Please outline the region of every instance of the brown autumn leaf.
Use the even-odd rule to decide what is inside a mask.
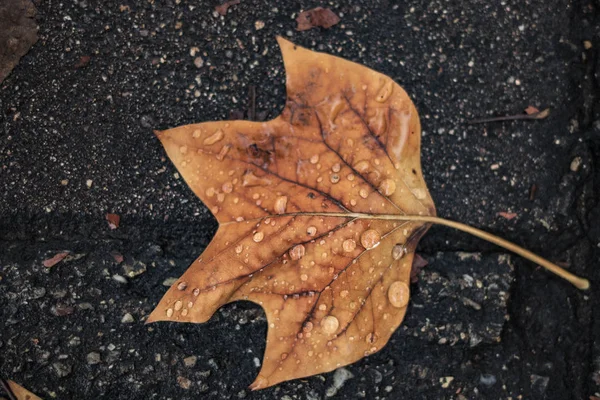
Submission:
[[[119,264],[123,262],[124,260],[124,259],[123,255],[119,252],[115,250],[114,250],[110,252],[110,253],[113,258],[115,262],[115,263]]]
[[[91,56],[87,55],[83,56],[81,56],[74,66],[75,69],[79,69],[84,68],[88,66],[91,60]]]
[[[31,0],[4,0],[0,2],[0,84],[7,77],[20,60],[38,40],[38,27],[35,19],[37,12],[36,8]]]
[[[358,219],[351,213],[435,215],[435,209],[422,176],[420,164],[420,122],[415,108],[405,91],[388,77],[357,64],[335,57],[306,50],[280,38],[287,76],[287,104],[281,116],[268,122],[228,121],[190,125],[157,133],[169,156],[193,191],[210,209],[220,223],[219,231],[205,252],[171,288],[147,320],[154,321],[205,322],[222,304],[237,300],[251,300],[263,306],[269,322],[268,343],[261,372],[251,388],[258,389],[283,381],[328,371],[353,362],[382,348],[404,317],[408,298],[413,249],[428,227],[423,222]]]
[[[69,255],[69,251],[63,251],[65,252],[60,252],[55,254],[53,257],[46,259],[43,261],[43,265],[48,268],[52,267],[57,264],[59,263]]]
[[[222,16],[226,15],[229,8],[234,5],[240,4],[240,0],[229,0],[231,1],[227,1],[221,5],[215,6],[215,11]]]
[[[267,344],[260,373],[250,388],[256,390],[284,381],[330,371],[380,350],[403,320],[408,302],[414,248],[431,223],[445,224],[483,238],[537,262],[585,289],[590,283],[563,271],[557,266],[509,242],[469,226],[435,217],[435,208],[423,178],[420,163],[420,124],[417,111],[405,91],[389,77],[340,58],[307,50],[278,37],[286,70],[287,103],[280,116],[267,122],[237,121],[206,122],[155,132],[175,166],[195,194],[205,203],[219,222],[219,230],[204,252],[168,291],[146,321],[206,322],[221,305],[238,300],[249,300],[263,306],[268,322]]]
[[[8,388],[13,396],[17,400],[41,400],[41,398],[24,388],[15,382],[11,380],[6,381]]]
[[[296,31],[302,31],[309,30],[316,27],[320,27],[328,29],[340,22],[340,17],[328,8],[316,7],[316,8],[301,12],[296,19],[297,25]]]
[[[540,112],[540,110],[534,106],[529,105],[524,111],[527,115],[535,114]]]
[[[428,265],[428,261],[421,256],[415,252],[414,256],[411,269],[410,279],[411,283],[416,283],[419,279],[419,275],[422,269]]]
[[[120,216],[117,214],[112,213],[108,213],[105,215],[105,219],[107,220],[109,227],[111,230],[115,230],[119,227],[120,221]]]
[[[508,220],[511,220],[518,216],[516,213],[511,212],[507,212],[501,211],[503,212],[497,212],[497,214],[496,215],[504,218]]]

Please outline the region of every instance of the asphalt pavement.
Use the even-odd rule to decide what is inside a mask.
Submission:
[[[198,0],[70,0],[36,2],[39,39],[0,86],[0,377],[16,381],[46,399],[194,399],[203,398],[294,399],[587,399],[600,396],[600,109],[600,4],[596,1],[381,1],[277,2],[242,0],[222,16],[214,11],[218,2]],[[223,307],[204,325],[142,323],[169,286],[203,250],[216,230],[216,221],[180,178],[151,131],[189,123],[227,119],[232,111],[247,111],[250,87],[255,87],[257,113],[266,118],[277,117],[285,102],[285,74],[275,35],[280,35],[302,46],[353,60],[394,78],[411,95],[421,116],[423,172],[440,216],[468,223],[514,241],[591,280],[592,288],[584,293],[524,260],[480,240],[446,228],[432,227],[417,250],[428,262],[415,285],[405,321],[382,351],[334,372],[284,383],[255,393],[246,389],[259,371],[267,326],[260,307],[242,302]],[[298,12],[318,6],[329,7],[342,18],[333,28],[295,31]],[[529,106],[552,110],[547,119],[468,124],[476,118],[521,114]],[[111,229],[104,217],[108,212],[120,215],[119,228]],[[42,263],[62,251],[70,254],[51,268]]]

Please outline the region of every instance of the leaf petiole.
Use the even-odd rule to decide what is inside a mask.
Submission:
[[[466,122],[469,124],[478,124],[483,123],[504,121],[517,120],[537,120],[544,119],[549,116],[550,112],[550,108],[548,108],[541,111],[530,114],[521,114],[495,117],[478,119]]]

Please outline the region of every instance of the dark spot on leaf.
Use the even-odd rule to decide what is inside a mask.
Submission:
[[[266,150],[261,148],[255,143],[254,143],[249,146],[248,145],[247,151],[250,157],[262,160],[264,164],[265,163],[269,162],[269,160],[271,153],[269,150]]]

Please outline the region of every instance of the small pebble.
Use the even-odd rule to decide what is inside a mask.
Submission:
[[[442,388],[448,388],[454,379],[454,377],[452,376],[445,376],[447,377],[443,377],[439,380],[441,384]]]
[[[140,119],[140,123],[142,127],[149,129],[155,127],[156,124],[152,116],[148,115],[143,115]]]
[[[579,170],[582,163],[582,158],[580,157],[574,157],[570,164],[570,169],[572,172],[576,172]]]
[[[326,397],[331,397],[335,396],[339,389],[343,387],[346,381],[354,377],[354,376],[348,369],[344,368],[339,368],[334,372],[333,379],[333,385],[329,387],[326,391]]]
[[[491,374],[482,374],[480,377],[480,383],[485,386],[488,387],[490,387],[494,385],[497,381],[495,376]]]
[[[82,302],[84,303],[80,303],[76,306],[81,310],[93,310],[94,308],[92,304],[88,302]]]
[[[123,283],[123,284],[127,283],[127,279],[120,275],[116,274],[112,276],[113,280],[117,281],[115,282]]]
[[[191,356],[184,358],[184,365],[188,367],[194,367],[197,361],[197,357],[195,356]]]
[[[123,317],[122,316],[121,323],[132,323],[134,322],[134,318],[133,317],[130,313],[126,313]]]
[[[87,362],[90,366],[91,365],[99,364],[101,361],[101,355],[97,352],[91,352],[86,355]]]
[[[32,291],[32,298],[34,299],[38,299],[42,297],[46,294],[46,289],[42,287],[34,287]]]
[[[145,263],[136,260],[131,264],[126,264],[122,266],[125,275],[130,278],[133,278],[146,272],[147,268]]]
[[[58,377],[65,377],[71,374],[72,370],[72,366],[68,364],[60,362],[56,362],[52,364],[53,368]]]
[[[170,277],[166,279],[162,282],[162,285],[168,287],[172,286],[176,281],[177,283],[178,278],[176,277]]]
[[[186,389],[186,390],[190,388],[192,381],[184,377],[180,376],[177,377],[177,382],[181,388]]]

